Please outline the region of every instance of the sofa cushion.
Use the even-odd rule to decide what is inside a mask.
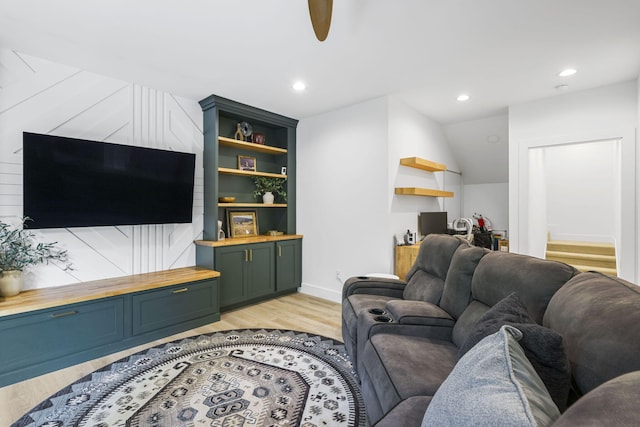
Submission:
[[[471,285],[474,272],[479,262],[489,251],[483,248],[472,246],[468,247],[462,245],[454,254],[447,274],[441,299],[439,305],[455,319],[459,318],[471,301]]]
[[[362,390],[371,424],[375,424],[378,420],[373,412],[369,410],[369,400],[373,398],[372,408],[380,408],[383,415],[391,410],[403,400],[413,396],[432,396],[451,371],[457,360],[457,347],[447,340],[440,340],[421,337],[383,333],[372,336],[365,346],[364,350],[360,356],[364,370],[362,377]]]
[[[529,362],[518,342],[522,335],[519,330],[511,326],[505,325],[497,332],[485,338],[480,342],[461,359],[433,397],[424,415],[422,426],[493,426],[550,426],[560,415],[544,385]]]
[[[416,260],[406,276],[407,285],[404,290],[403,298],[409,300],[420,300],[438,304],[441,297],[445,279],[453,256],[458,247],[463,244],[468,245],[465,241],[454,236],[439,234],[430,234],[425,237],[420,247]]]
[[[522,332],[523,336],[519,343],[531,363],[542,380],[558,408],[562,411],[566,409],[571,382],[571,377],[569,363],[564,350],[562,337],[554,331],[537,324],[533,321],[516,293],[512,293],[494,306],[482,316],[471,333],[459,349],[458,356],[461,357],[486,336],[496,333],[504,324],[516,327]]]
[[[512,292],[516,292],[526,307],[529,314],[537,324],[542,324],[543,316],[549,302],[555,292],[577,273],[576,269],[566,264],[513,253],[491,252],[484,256],[479,262],[472,279],[472,294],[474,299],[480,301],[489,306],[493,306]]]
[[[564,337],[565,350],[569,359],[578,395],[582,395],[611,379],[632,371],[640,370],[640,287],[624,280],[593,272],[579,274],[571,280],[554,295],[545,314],[544,325],[556,331]]]

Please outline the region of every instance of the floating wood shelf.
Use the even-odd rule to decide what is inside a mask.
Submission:
[[[395,194],[400,195],[422,196],[433,197],[455,197],[453,192],[438,190],[421,188],[411,187],[405,187],[403,188],[395,188]]]
[[[218,172],[221,173],[240,176],[259,176],[277,178],[286,179],[288,176],[280,174],[274,173],[260,172],[246,171],[238,169],[218,167]]]
[[[219,208],[220,207],[248,207],[269,208],[286,208],[288,204],[280,204],[250,203],[239,203],[233,202],[235,203],[218,203]]]
[[[423,170],[431,172],[437,172],[446,171],[446,165],[434,162],[424,159],[417,157],[410,157],[406,158],[401,158],[400,163],[401,165]]]
[[[223,137],[218,137],[218,141],[219,145],[223,145],[252,151],[265,153],[272,154],[287,154],[287,149],[265,145],[242,141],[236,140],[231,138]]]

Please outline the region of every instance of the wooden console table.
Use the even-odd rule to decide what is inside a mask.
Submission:
[[[0,298],[0,353],[0,387],[45,373],[158,339],[220,320],[218,272],[198,267],[187,267],[177,269],[81,283],[63,286],[25,291],[14,297]]]

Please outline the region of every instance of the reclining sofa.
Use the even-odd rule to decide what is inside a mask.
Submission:
[[[455,236],[429,235],[424,239],[414,266],[407,275],[407,281],[353,276],[343,286],[343,339],[358,374],[370,424],[380,427],[487,425],[620,426],[640,425],[640,410],[636,404],[640,395],[640,287],[623,280],[593,272],[581,273],[567,264],[516,254],[494,252],[470,245]],[[503,394],[492,395],[498,385]]]

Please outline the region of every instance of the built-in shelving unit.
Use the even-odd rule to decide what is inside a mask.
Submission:
[[[204,116],[204,224],[203,239],[196,242],[196,262],[200,266],[212,269],[217,265],[220,269],[220,307],[226,310],[296,291],[301,284],[302,252],[302,236],[296,234],[296,120],[213,95],[200,102]],[[219,239],[217,221],[223,221],[223,231],[227,231],[227,214],[232,211],[255,211],[258,235]],[[267,177],[286,180],[287,201],[276,199],[275,204],[264,204],[254,198],[254,177]],[[238,127],[243,122],[250,124],[254,133],[262,133],[265,144],[239,140],[234,138]],[[254,170],[249,171],[238,168],[240,155],[255,158]],[[235,197],[234,203],[219,202],[223,197]]]
[[[447,170],[446,165],[417,157],[400,158],[400,165],[422,170],[429,172],[443,172]],[[411,187],[397,187],[394,194],[401,195],[417,196],[428,197],[454,197],[454,193],[452,192],[434,189]]]

